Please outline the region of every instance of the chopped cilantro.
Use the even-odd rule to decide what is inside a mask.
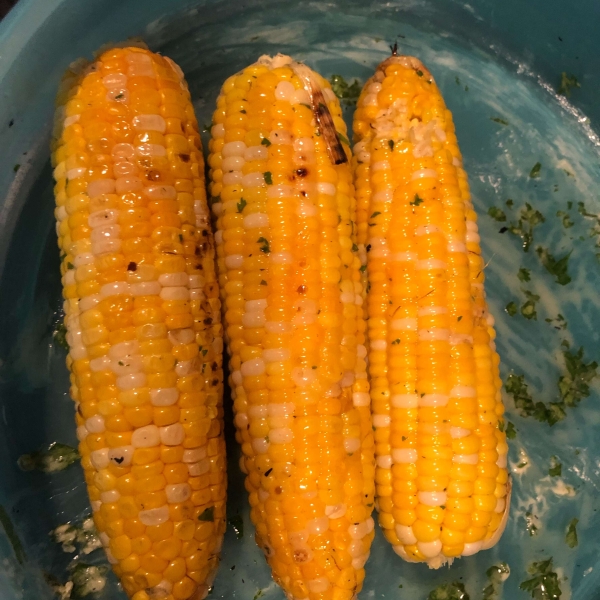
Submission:
[[[358,247],[356,243],[353,243],[351,250],[352,252],[356,252],[358,251]]]
[[[398,338],[392,341],[392,345],[399,345],[401,342],[402,341]]]
[[[579,82],[575,76],[571,74],[570,75],[565,72],[561,72],[561,80],[557,90],[557,94],[562,95],[569,97],[572,89],[575,88],[580,88],[581,86]]]
[[[515,427],[513,423],[509,421],[506,426],[505,433],[506,433],[506,437],[510,439],[515,439],[516,435],[516,431]]]
[[[506,221],[506,216],[504,212],[500,209],[496,207],[490,207],[488,210],[488,215],[497,221],[502,222]]]
[[[418,206],[425,201],[421,198],[420,198],[418,194],[415,194],[415,196],[414,200],[410,202],[410,205],[413,206]]]
[[[509,208],[512,208],[514,204],[514,201],[511,199],[507,199],[505,203]]]
[[[578,537],[576,527],[579,521],[577,518],[573,518],[568,525],[566,534],[565,538],[566,544],[571,548],[575,548],[578,544]]]
[[[341,101],[345,106],[355,106],[361,92],[362,87],[358,79],[355,79],[353,83],[349,85],[341,75],[334,74],[330,78],[331,87],[333,92]]]
[[[370,218],[373,218],[381,214],[381,212],[377,211],[375,212],[373,212]]]
[[[511,223],[507,230],[512,234],[520,236],[523,241],[523,251],[528,252],[530,246],[533,241],[533,229],[539,224],[545,222],[544,216],[538,211],[532,208],[530,204],[526,203],[524,208],[522,208],[517,223]]]
[[[530,320],[537,320],[536,302],[540,300],[540,296],[531,292],[527,290],[522,290],[527,298],[527,300],[521,307],[520,311],[522,315],[526,318]]]
[[[243,114],[247,114],[247,111],[243,109],[239,111],[239,112]]]
[[[529,270],[524,268],[520,268],[517,275],[518,279],[523,282],[527,282],[530,281],[530,272]]]
[[[15,173],[19,170],[21,165],[19,164],[15,164],[13,168],[13,172],[15,172]]]
[[[499,600],[501,593],[503,582],[510,576],[510,569],[507,563],[503,562],[497,565],[493,565],[487,569],[486,574],[489,584],[483,589],[482,600]]]
[[[272,179],[272,175],[270,171],[268,171],[263,173],[264,179],[266,184],[268,185],[272,185],[273,183]]]
[[[526,529],[530,536],[533,537],[538,534],[538,527],[535,522],[539,522],[537,515],[532,514],[531,512],[527,511],[525,514],[525,519]],[[528,464],[527,461],[521,465],[518,465],[518,467],[524,466]]]
[[[558,600],[562,594],[557,573],[552,570],[552,563],[553,559],[550,558],[544,561],[534,562],[528,567],[528,573],[533,576],[519,585],[520,589],[530,593],[531,597],[537,600]]]
[[[461,84],[460,80],[458,76],[455,76],[455,81],[457,85],[461,85]]]
[[[553,327],[558,330],[565,330],[567,327],[567,322],[562,314],[559,313],[555,319],[547,318],[544,320],[548,323],[554,324]]]
[[[418,70],[417,68],[416,73],[419,77],[422,77],[423,75],[423,70],[422,72],[419,68]]]
[[[228,521],[234,532],[237,540],[242,539],[244,535],[244,526],[243,519],[241,515],[237,514],[229,518]]]
[[[271,145],[271,141],[267,138],[266,137],[261,140],[261,145],[267,146],[267,147]]]
[[[257,243],[262,244],[259,248],[261,252],[266,253],[270,253],[270,246],[269,242],[266,238],[262,237],[258,237]]]
[[[583,346],[576,353],[566,350],[563,353],[567,373],[561,376],[558,381],[558,385],[561,401],[567,406],[577,406],[582,399],[588,397],[590,394],[589,384],[598,376],[597,371],[598,363],[595,361],[585,364],[583,360]]]
[[[552,403],[548,406],[540,401],[535,402],[528,390],[528,386],[525,382],[523,375],[510,374],[505,381],[505,388],[507,393],[512,395],[515,407],[518,409],[520,415],[524,417],[532,417],[541,422],[546,422],[551,426],[564,418],[565,414],[563,409],[559,403]]]
[[[557,211],[556,215],[557,217],[561,217],[563,227],[567,229],[567,228],[571,228],[574,224],[569,214],[563,211]]]
[[[261,589],[259,589],[255,594],[253,598],[253,600],[257,600],[263,596],[264,595],[264,591]]]
[[[79,459],[80,455],[75,448],[65,444],[54,442],[44,449],[20,456],[17,462],[19,467],[25,471],[38,470],[47,473],[51,473],[64,470]]]
[[[74,263],[68,262],[67,263],[67,269],[69,270],[73,270],[75,268],[73,264]]]
[[[548,474],[552,477],[560,477],[562,474],[562,465],[558,460],[556,456],[552,456],[554,457],[551,457],[551,465],[548,471]]]
[[[388,144],[390,148],[390,152],[391,150],[393,153],[394,147],[394,141],[390,139],[389,141],[388,139]]]
[[[66,325],[62,322],[57,324],[57,325],[54,331],[53,336],[54,342],[59,346],[68,351],[69,349],[69,345],[66,339],[67,331]]]
[[[350,146],[350,143],[347,137],[338,131],[336,131],[337,135],[341,142],[347,145],[348,146]]]
[[[213,522],[214,520],[214,506],[206,508],[198,517],[199,522],[200,521],[207,522]]]
[[[556,277],[556,284],[565,285],[571,282],[571,278],[568,273],[568,262],[572,251],[568,253],[560,259],[555,259],[553,255],[546,249],[540,246],[535,249],[543,265],[549,273]]]
[[[240,202],[239,202],[236,204],[238,213],[242,213],[243,211],[243,210],[247,204],[247,201],[243,198],[241,198]]]
[[[505,310],[508,314],[511,317],[516,315],[518,310],[516,303],[513,301],[506,305]]]
[[[502,125],[507,126],[509,125],[508,121],[505,120],[497,117],[490,117],[490,121],[491,119],[492,121]]]
[[[427,600],[470,600],[470,596],[466,591],[463,583],[459,581],[454,581],[452,582],[439,585],[429,593]]]
[[[360,272],[364,273],[366,270],[367,269],[367,265],[362,265],[359,270]]]
[[[537,162],[532,168],[529,175],[530,178],[538,178],[540,175],[540,173],[542,166],[540,162]]]
[[[266,287],[267,283],[265,280],[261,280],[260,283],[260,285],[265,285]]]

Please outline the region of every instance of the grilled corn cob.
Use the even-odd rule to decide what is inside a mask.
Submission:
[[[76,65],[66,75],[58,96],[53,149],[57,228],[62,260],[61,266],[72,397],[76,404],[77,437],[94,519],[109,560],[128,595],[135,600],[204,598],[214,576],[225,526],[225,452],[222,421],[222,331],[214,259],[214,245],[204,187],[203,160],[196,120],[182,73],[173,62],[142,48],[109,49],[90,65]]]
[[[303,65],[280,55],[274,58],[265,57],[224,82],[214,115],[209,159],[213,213],[217,220],[216,238],[220,287],[224,291],[226,328],[237,433],[243,452],[242,461],[258,545],[263,549],[276,580],[291,599],[352,599],[361,587],[373,532],[373,441],[366,370],[359,261],[353,246],[354,193],[344,140],[346,131],[339,104],[326,81]]]
[[[354,172],[359,204],[357,223],[359,240],[368,245],[360,249],[367,264],[370,290],[367,295],[369,362],[376,459],[376,490],[380,524],[396,552],[407,561],[426,561],[434,569],[458,556],[470,555],[493,545],[502,534],[508,513],[507,443],[502,424],[503,409],[493,319],[487,308],[483,286],[484,268],[474,211],[451,116],[429,71],[415,58],[394,55],[382,63],[362,91],[355,116]]]

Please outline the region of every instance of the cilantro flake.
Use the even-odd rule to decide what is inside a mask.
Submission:
[[[573,518],[569,523],[567,529],[565,539],[566,544],[571,548],[577,547],[578,543],[578,537],[576,527],[579,521],[577,518]]]
[[[414,200],[410,202],[410,205],[415,207],[420,205],[420,204],[424,202],[425,201],[421,198],[420,198],[418,194],[415,194],[415,196]]]
[[[569,97],[572,89],[575,88],[580,88],[581,86],[579,82],[575,76],[571,74],[567,74],[566,72],[561,72],[561,80],[559,85],[557,89],[557,94],[562,95]]]
[[[342,75],[334,74],[329,79],[332,90],[344,106],[355,106],[360,95],[362,87],[358,79],[355,79],[353,83],[349,85]]]
[[[257,243],[262,244],[259,248],[261,252],[266,253],[270,253],[270,245],[269,241],[265,238],[261,236],[261,237],[258,238]]]
[[[541,260],[542,264],[548,272],[556,277],[556,282],[560,285],[566,285],[571,282],[571,278],[568,273],[568,262],[572,251],[571,251],[561,258],[557,260],[548,250],[540,246],[536,248],[536,252]]]
[[[488,215],[498,222],[502,222],[506,221],[506,215],[502,209],[495,207],[490,207],[488,210]]]
[[[264,179],[266,184],[268,185],[272,185],[273,183],[272,177],[272,173],[269,171],[263,173]]]
[[[548,471],[548,474],[552,477],[560,477],[562,474],[562,465],[558,460],[556,456],[551,457],[551,465]]]
[[[242,213],[244,209],[247,204],[247,201],[243,198],[242,198],[239,200],[241,201],[236,204],[238,213]]]
[[[530,272],[529,270],[524,268],[520,268],[517,275],[518,279],[523,282],[527,282],[530,281]]]
[[[558,600],[562,594],[557,573],[552,569],[553,565],[552,557],[544,561],[534,562],[528,567],[528,573],[533,577],[522,582],[518,587],[522,590],[530,593],[531,597],[537,600]]]
[[[198,517],[199,522],[200,521],[207,522],[213,522],[214,520],[214,506],[206,508]]]
[[[516,430],[514,425],[512,422],[508,422],[505,429],[505,433],[507,438],[510,439],[515,439],[516,435]]]
[[[497,117],[490,117],[490,121],[491,120],[496,123],[500,124],[504,126],[508,126],[509,124],[509,122],[501,118]]]
[[[538,178],[540,175],[540,173],[542,166],[540,162],[537,162],[532,168],[529,175],[530,178]]]

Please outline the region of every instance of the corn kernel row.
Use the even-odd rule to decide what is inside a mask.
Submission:
[[[71,395],[76,404],[77,436],[94,519],[109,560],[128,595],[136,600],[204,598],[216,571],[225,525],[225,452],[222,421],[222,333],[213,244],[205,193],[200,139],[188,91],[179,68],[169,60],[139,48],[116,48],[106,51],[92,65],[74,65],[65,78],[58,98],[53,145],[57,230],[62,256],[61,269],[71,377]]]
[[[359,241],[364,245],[363,263],[367,266],[369,291],[367,295],[369,364],[375,445],[377,499],[380,523],[395,551],[407,561],[425,561],[434,569],[458,556],[470,555],[495,543],[502,531],[508,512],[507,443],[500,424],[503,413],[493,319],[487,309],[483,287],[484,270],[475,215],[451,117],[431,74],[416,58],[393,56],[381,64],[363,89],[354,118],[354,168],[359,207],[357,223]]]
[[[359,260],[354,247],[353,222],[355,215],[354,193],[349,165],[332,163],[324,136],[315,119],[314,95],[323,98],[337,132],[346,133],[338,101],[325,81],[285,56],[265,57],[227,80],[223,86],[214,115],[209,159],[213,213],[215,217],[219,280],[223,294],[237,437],[244,455],[242,461],[258,545],[263,549],[276,580],[291,599],[350,600],[360,590],[373,533],[373,440],[370,419]],[[330,140],[338,135],[328,130]]]

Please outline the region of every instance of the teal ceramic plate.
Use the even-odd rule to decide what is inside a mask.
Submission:
[[[503,375],[512,393],[505,392],[513,489],[511,519],[498,546],[435,572],[425,566],[402,563],[378,532],[374,543],[361,598],[455,599],[550,598],[589,600],[600,598],[599,536],[600,526],[600,400],[594,360],[599,360],[600,222],[599,142],[582,111],[597,118],[599,39],[592,26],[599,9],[590,1],[562,10],[559,2],[502,3],[407,0],[366,5],[362,2],[204,2],[128,1],[24,0],[0,27],[0,73],[3,94],[0,106],[0,153],[2,157],[0,227],[0,598],[52,598],[55,589],[67,581],[71,561],[104,566],[102,550],[82,551],[86,543],[59,544],[48,533],[63,523],[81,521],[89,511],[79,464],[57,472],[24,471],[16,464],[20,456],[53,442],[76,445],[64,351],[52,336],[60,319],[60,287],[48,145],[52,100],[61,73],[69,62],[107,42],[137,35],[179,63],[186,74],[201,124],[209,125],[217,91],[224,78],[266,53],[286,52],[328,76],[335,74],[363,83],[397,40],[402,53],[418,55],[430,69],[441,88],[454,119],[472,189],[486,261],[487,292],[497,328]],[[283,599],[254,543],[235,443],[229,429],[229,518],[221,566],[210,598]],[[99,599],[125,598],[112,574],[92,582]],[[491,585],[486,570],[503,562],[510,566],[510,577],[501,585]],[[566,532],[576,519],[577,542]],[[564,70],[563,88],[570,96],[556,94]],[[353,106],[346,106],[346,116],[350,122]]]

